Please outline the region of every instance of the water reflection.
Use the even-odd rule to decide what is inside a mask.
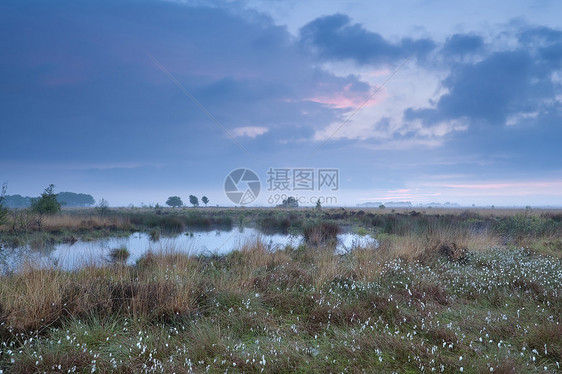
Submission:
[[[255,243],[258,239],[265,244],[268,250],[273,251],[284,248],[288,246],[297,247],[303,242],[303,237],[299,235],[264,234],[253,228],[237,228],[229,231],[187,232],[171,237],[163,237],[157,241],[152,241],[147,233],[138,232],[126,237],[111,237],[87,242],[79,241],[72,244],[60,244],[38,250],[32,249],[28,246],[12,249],[0,249],[0,264],[4,273],[15,271],[27,259],[42,266],[57,266],[66,270],[73,270],[85,265],[98,265],[107,264],[110,260],[109,254],[112,249],[119,248],[127,248],[130,254],[127,263],[132,265],[144,254],[148,251],[177,251],[193,255],[225,254],[241,248],[246,244]],[[345,253],[356,247],[378,247],[378,242],[370,236],[360,236],[356,234],[348,233],[338,235],[338,244],[335,252]]]

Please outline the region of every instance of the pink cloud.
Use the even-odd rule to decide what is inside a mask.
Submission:
[[[387,69],[384,69],[380,70],[375,70],[370,72],[365,75],[373,77],[385,76],[391,74],[391,70]]]
[[[473,189],[496,189],[519,188],[562,188],[562,181],[534,181],[532,182],[515,182],[493,183],[469,184],[451,184],[442,186],[448,188]]]
[[[410,189],[398,189],[396,190],[392,190],[386,191],[389,193],[407,193],[411,191]]]
[[[538,180],[540,181],[500,181],[469,183],[446,183],[442,184],[434,183],[422,185],[425,190],[440,191],[451,200],[465,199],[478,199],[477,201],[485,201],[492,203],[511,201],[515,198],[517,203],[521,202],[538,201],[542,203],[547,203],[552,202],[552,197],[557,196],[562,196],[562,181],[557,180],[551,181]],[[550,197],[548,201],[543,200],[546,196]]]
[[[343,90],[324,95],[321,94],[306,98],[305,100],[327,105],[340,109],[343,108],[356,108],[360,106],[373,106],[383,101],[386,97],[386,91],[384,87],[374,95],[372,94],[376,91],[373,90],[368,93],[362,92],[355,92],[351,91],[352,85],[349,84],[343,87]]]

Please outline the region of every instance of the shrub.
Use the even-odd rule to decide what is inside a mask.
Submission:
[[[55,214],[61,211],[61,205],[58,201],[54,192],[54,185],[50,184],[45,190],[40,197],[32,200],[31,207],[32,211],[41,215],[48,214]]]
[[[2,187],[2,189],[0,193],[0,225],[2,225],[6,220],[9,211],[8,210],[4,205],[5,195],[6,195],[7,187],[6,183],[4,183]]]
[[[303,235],[306,242],[307,243],[314,246],[318,246],[336,240],[337,236],[340,232],[339,226],[335,223],[322,221],[323,222],[317,222],[306,225],[303,229]]]
[[[40,231],[42,227],[43,215],[52,215],[57,213],[61,211],[61,205],[57,198],[56,194],[54,192],[54,185],[50,184],[45,190],[39,198],[32,199],[31,204],[31,211],[38,214],[37,219],[37,224]]]
[[[156,241],[160,240],[161,232],[159,228],[153,228],[150,232],[149,234],[152,241]]]
[[[115,263],[125,263],[128,258],[130,254],[129,250],[125,247],[121,247],[110,250],[109,257],[110,255],[110,260]]]

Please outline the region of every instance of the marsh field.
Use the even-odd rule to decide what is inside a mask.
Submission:
[[[560,372],[562,363],[562,210],[441,209],[409,210],[374,209],[172,208],[166,209],[112,209],[102,212],[92,209],[68,209],[54,216],[35,217],[24,211],[12,211],[0,231],[1,253],[25,246],[28,254],[58,243],[76,243],[143,232],[157,243],[172,235],[215,230],[233,231],[250,228],[264,234],[295,235],[303,239],[298,244],[271,249],[259,234],[228,253],[188,253],[175,246],[146,251],[131,264],[127,247],[112,248],[106,263],[84,263],[72,271],[23,258],[18,268],[2,273],[0,284],[0,373],[108,372],[127,373],[152,372],[179,373],[320,373],[427,372],[508,373]],[[357,245],[347,251],[336,251],[338,235],[345,232],[374,239],[371,245]]]

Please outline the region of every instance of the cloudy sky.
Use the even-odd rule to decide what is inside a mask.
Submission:
[[[223,191],[226,177],[233,169],[251,168],[262,182],[259,197],[250,205],[267,205],[281,195],[297,195],[306,205],[311,198],[329,198],[339,206],[367,202],[410,201],[414,204],[432,202],[486,205],[562,205],[562,5],[560,1],[477,1],[453,2],[441,0],[361,1],[159,1],[41,1],[3,0],[0,5],[0,182],[8,182],[8,193],[36,196],[52,182],[57,190],[89,193],[114,205],[164,203],[168,196],[208,195],[211,204],[233,205]],[[338,169],[338,190],[318,188],[320,169]],[[297,170],[315,173],[313,190],[297,190]],[[285,175],[287,184],[277,183]]]

